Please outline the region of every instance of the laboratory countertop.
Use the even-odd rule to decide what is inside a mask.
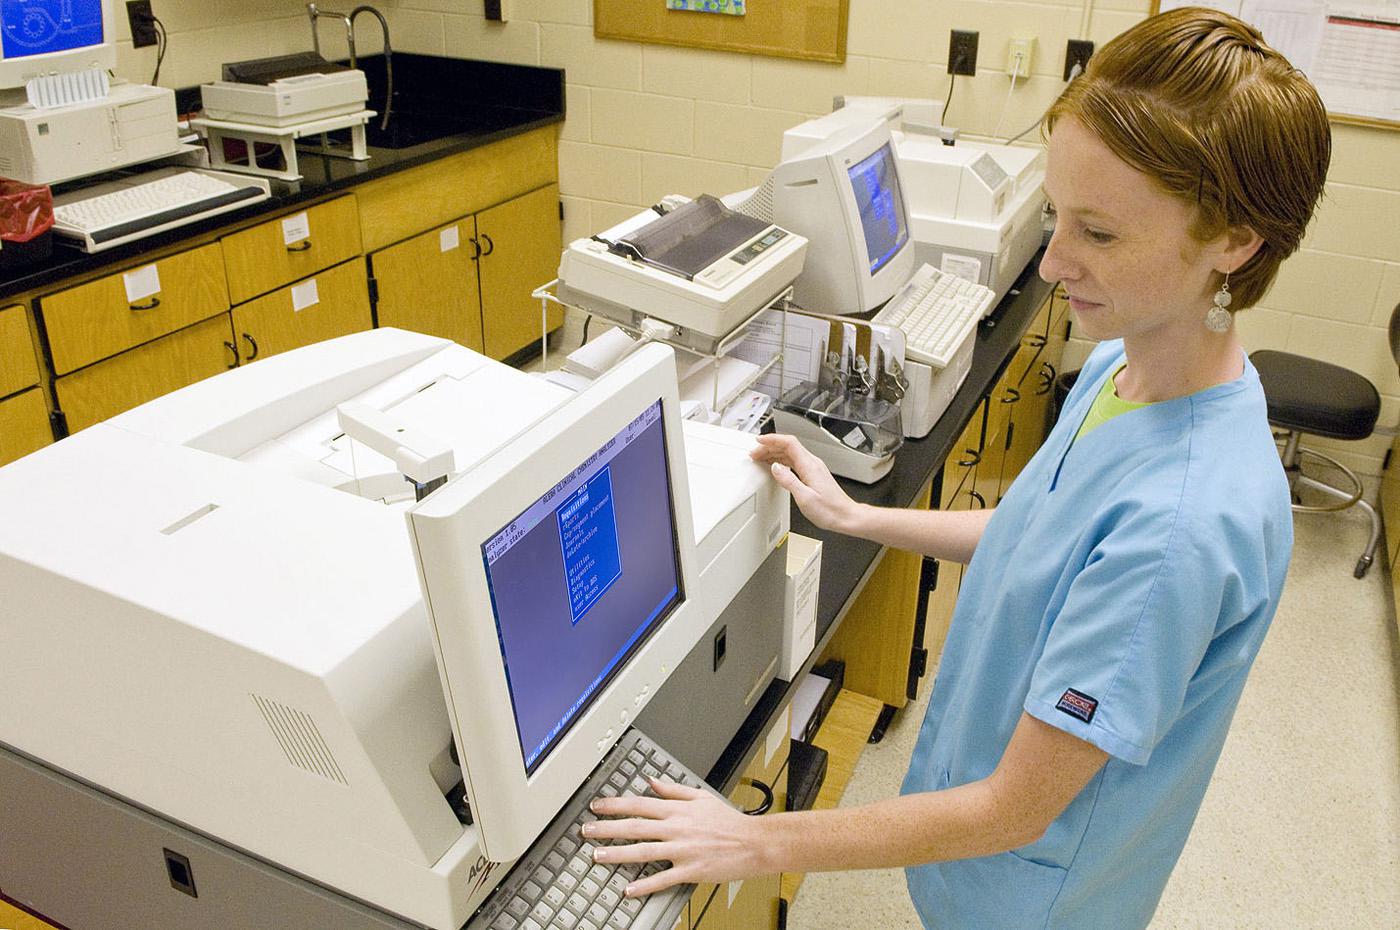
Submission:
[[[991,315],[979,325],[969,374],[942,417],[926,437],[904,442],[888,475],[870,486],[838,478],[844,490],[857,501],[881,506],[907,507],[913,504],[923,486],[939,471],[961,433],[975,414],[983,398],[1005,371],[1027,329],[1054,288],[1037,275],[1040,257],[1039,251]],[[817,609],[816,647],[795,680],[799,682],[824,647],[835,627],[883,551],[879,544],[817,528],[793,506],[790,530],[823,542]],[[727,790],[760,739],[787,702],[795,684],[775,678],[707,777],[709,784]]]
[[[297,163],[304,177],[294,182],[271,180],[272,196],[268,200],[102,252],[87,254],[55,238],[52,256],[38,264],[0,273],[0,299],[40,289],[64,280],[128,263],[145,255],[223,228],[237,227],[366,182],[564,120],[564,71],[557,69],[411,54],[393,54],[395,91],[388,131],[380,131],[378,115],[367,125],[368,161],[356,161],[299,150]],[[360,60],[370,88],[369,108],[383,114],[384,63],[382,54]],[[177,109],[189,113],[199,106],[198,87],[177,91]],[[82,181],[92,183],[122,176],[117,172]]]

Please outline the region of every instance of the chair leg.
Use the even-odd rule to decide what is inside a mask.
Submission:
[[[1369,517],[1371,528],[1369,541],[1354,570],[1354,577],[1360,579],[1364,576],[1374,560],[1374,555],[1378,547],[1381,535],[1381,523],[1379,515],[1374,507],[1363,499],[1355,500],[1354,505],[1364,510]],[[1351,494],[1297,472],[1293,477],[1294,487],[1304,486],[1340,500],[1351,500]]]

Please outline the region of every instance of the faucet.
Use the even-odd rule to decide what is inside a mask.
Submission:
[[[346,30],[346,38],[351,68],[357,68],[357,59],[354,30],[354,21],[362,13],[370,13],[378,20],[382,31],[386,73],[386,99],[380,127],[381,131],[386,131],[391,113],[393,94],[393,79],[392,56],[388,24],[382,13],[372,6],[365,4],[355,7],[349,14],[321,9],[313,1],[306,4],[313,37],[313,51],[320,56],[318,20],[322,17],[328,17],[342,21]]]

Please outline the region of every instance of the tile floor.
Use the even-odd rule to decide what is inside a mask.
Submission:
[[[1252,672],[1221,759],[1194,830],[1158,908],[1151,930],[1202,930],[1210,928],[1400,928],[1400,659],[1388,574],[1375,567],[1364,581],[1350,575],[1367,533],[1364,517],[1349,515],[1298,515],[1295,521],[1295,552],[1281,606]],[[898,870],[808,876],[789,914],[788,930],[879,927],[888,930],[919,927]],[[927,698],[927,680],[920,699],[898,715],[884,742],[865,751],[842,803],[851,806],[893,794],[902,779]]]

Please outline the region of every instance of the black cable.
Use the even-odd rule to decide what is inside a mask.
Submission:
[[[952,97],[957,74],[953,72],[950,76],[949,90],[939,119],[939,125],[942,126],[946,125],[946,116]],[[961,63],[961,56],[955,68]]]
[[[1044,118],[1044,113],[1036,121],[1016,135],[1006,140],[1003,144],[1008,145],[1018,140],[1040,126]],[[1076,79],[1083,71],[1077,63],[1072,71],[1070,79],[1066,83],[1066,87]]]
[[[159,74],[167,46],[167,34],[164,25],[156,16],[152,15],[151,20],[157,31],[157,53],[155,69],[150,84],[154,85],[158,83]]]
[[[590,313],[586,317],[583,325],[581,345],[586,344],[588,341],[589,326],[593,317]]]

